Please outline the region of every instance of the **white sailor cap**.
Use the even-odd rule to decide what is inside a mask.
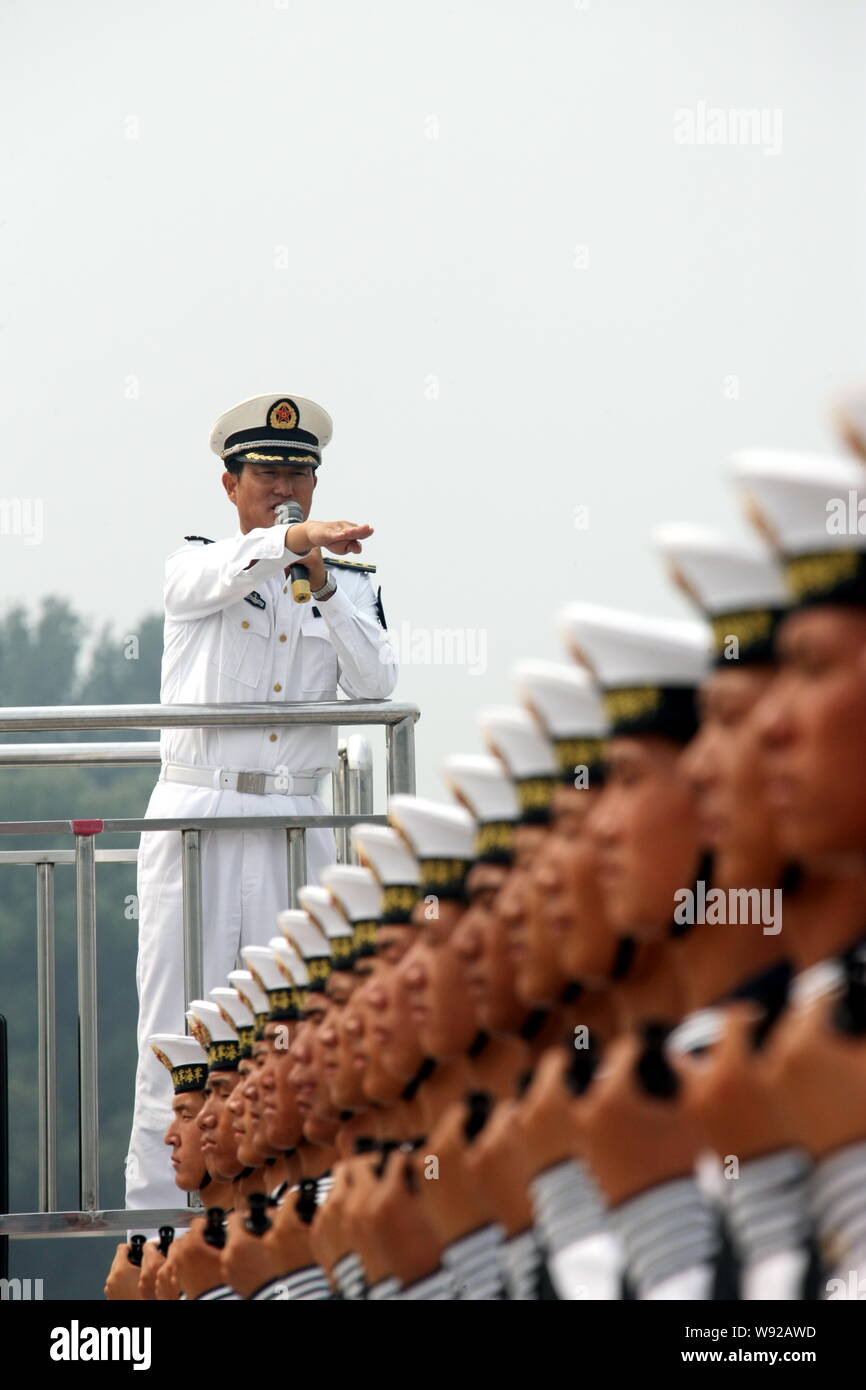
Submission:
[[[309,987],[309,972],[304,958],[301,952],[282,935],[269,938],[268,947],[273,951],[277,965],[287,982],[297,987],[305,989]]]
[[[332,438],[332,422],[330,416],[317,404],[303,397],[273,394],[245,400],[221,415],[212,428],[209,447],[223,460],[235,459],[240,462],[306,463],[316,469],[321,461],[321,451]]]
[[[525,823],[545,823],[549,818],[550,806],[558,779],[558,768],[553,746],[536,721],[526,710],[518,707],[497,706],[482,709],[478,716],[478,723],[484,742],[491,752],[500,759],[515,784],[520,808],[520,822]]]
[[[301,886],[298,892],[298,901],[303,908],[325,933],[331,945],[331,970],[351,971],[354,961],[352,926],[326,886],[308,885]],[[321,871],[323,880],[335,866],[331,865]]]
[[[227,979],[254,1017],[255,1036],[261,1037],[269,1012],[269,1005],[267,994],[249,970],[238,969],[228,973]]]
[[[303,999],[303,992],[295,983],[288,969],[288,963],[274,950],[274,942],[278,939],[282,947],[287,945],[282,938],[273,938],[268,947],[252,946],[242,948],[241,953],[245,963],[262,989],[266,992],[268,1000],[268,1020],[272,1022],[292,1021],[299,1018]]]
[[[157,1034],[149,1038],[149,1045],[158,1059],[170,1072],[175,1094],[204,1090],[207,1078],[207,1055],[196,1038],[185,1035],[169,1035]]]
[[[715,663],[723,667],[732,659],[742,664],[767,663],[773,661],[773,643],[775,631],[788,603],[788,594],[781,565],[770,547],[757,539],[733,540],[710,528],[686,523],[671,523],[657,527],[653,534],[654,544],[667,564],[674,581],[706,615],[712,629]]]
[[[216,1005],[226,1021],[234,1027],[237,1033],[242,1057],[251,1056],[255,1032],[255,1018],[246,1000],[232,987],[217,987],[209,991],[209,997]]]
[[[419,865],[421,895],[434,894],[441,898],[463,899],[465,889],[465,878],[474,857],[475,822],[465,809],[406,794],[395,794],[389,800],[389,819],[398,832],[404,836],[414,853]]]
[[[697,729],[695,690],[709,671],[709,629],[703,624],[652,617],[577,601],[564,607],[559,614],[559,627],[574,659],[588,666],[601,686],[605,711],[609,721],[611,735],[659,734],[686,743]]]
[[[302,960],[306,970],[309,988],[318,991],[323,990],[331,971],[331,945],[323,929],[302,909],[287,909],[278,914],[277,923],[283,938]]]
[[[580,666],[535,659],[518,662],[512,673],[520,697],[553,745],[561,781],[570,786],[580,785],[575,780],[580,768],[586,768],[588,780],[593,784],[603,776],[605,740],[608,732],[607,720],[598,686],[588,672]]]
[[[475,858],[483,862],[508,864],[512,861],[514,826],[519,817],[520,809],[514,783],[506,773],[499,759],[488,755],[468,754],[447,756],[442,766],[443,780],[458,800],[478,822],[474,846]]]
[[[192,1000],[186,1015],[191,1032],[206,1052],[209,1071],[236,1071],[240,1058],[240,1049],[236,1029],[224,1018],[216,1004],[207,1000]]]
[[[353,951],[354,960],[375,955],[377,942],[376,930],[382,907],[382,890],[375,877],[369,869],[359,865],[329,865],[320,874],[321,882],[352,925]]]
[[[420,872],[417,860],[403,838],[391,826],[361,823],[350,828],[350,840],[363,865],[369,869],[381,889],[381,899],[378,914],[381,925],[401,925],[410,923],[412,910],[419,896],[418,884]]]
[[[745,450],[732,456],[734,477],[747,498],[752,519],[779,550],[783,558],[786,582],[794,605],[830,604],[862,607],[866,602],[866,521],[866,470],[854,459],[768,450]]]

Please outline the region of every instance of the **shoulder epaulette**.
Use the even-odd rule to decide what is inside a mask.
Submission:
[[[328,556],[323,557],[325,565],[356,570],[368,573],[372,573],[376,572],[377,566],[374,564],[368,564],[345,559],[341,557],[333,557]]]
[[[199,542],[207,544],[215,543],[212,539],[203,537],[203,536],[190,535],[184,537],[184,540],[190,542]]]

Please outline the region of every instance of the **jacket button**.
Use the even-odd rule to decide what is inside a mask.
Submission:
[[[280,693],[282,689],[281,683],[276,683],[273,687],[274,692]]]
[[[287,635],[283,633],[279,635],[279,641],[283,643],[287,642]]]
[[[276,733],[272,733],[269,737],[269,741],[273,742],[277,741],[277,737],[278,737]]]
[[[244,620],[241,624],[242,628],[247,629],[248,629],[250,625],[248,621]]]

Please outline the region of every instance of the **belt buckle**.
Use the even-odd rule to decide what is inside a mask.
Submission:
[[[265,794],[267,773],[263,772],[239,772],[237,782],[237,790],[244,793]]]

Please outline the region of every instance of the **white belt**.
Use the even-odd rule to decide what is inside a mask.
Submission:
[[[263,795],[273,793],[288,795],[315,795],[320,778],[314,774],[269,773],[264,771],[245,771],[239,772],[222,769],[195,768],[174,764],[165,764],[163,771],[163,780],[207,787],[219,790],[235,790],[239,792]]]

